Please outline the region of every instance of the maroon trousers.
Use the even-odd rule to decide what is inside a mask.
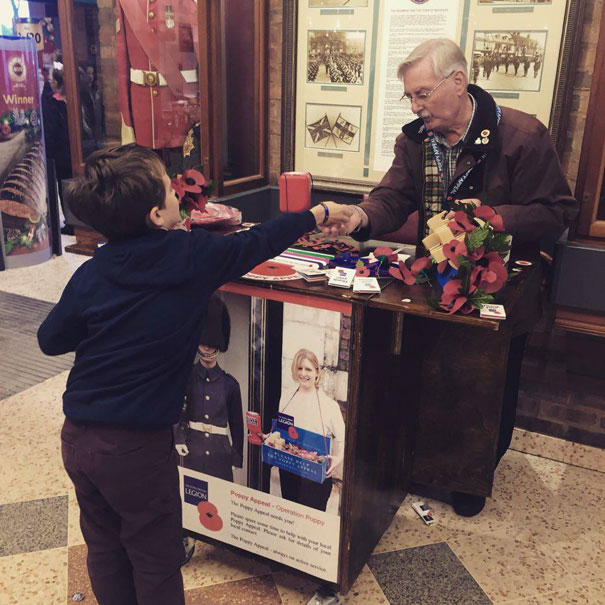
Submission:
[[[88,549],[87,566],[93,590],[100,605],[184,605],[184,593],[180,565],[184,557],[182,538],[182,513],[178,482],[177,457],[171,429],[147,430],[75,424],[66,419],[61,433],[63,461],[67,472],[74,484],[80,509],[80,524]]]

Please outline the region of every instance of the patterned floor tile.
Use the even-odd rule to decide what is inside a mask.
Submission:
[[[210,602],[214,605],[281,605],[281,600],[271,575],[257,577],[190,590],[186,592],[186,605],[206,605]]]
[[[317,590],[323,584],[318,580],[313,580],[301,574],[282,570],[272,573],[282,601],[283,605],[306,605]],[[388,601],[372,572],[366,564],[348,593],[342,599],[342,603],[348,605],[378,605],[383,604],[388,605]]]
[[[310,599],[322,583],[318,580],[317,581],[297,573],[283,570],[273,572],[273,576],[282,601],[283,605],[305,605]]]
[[[76,269],[90,258],[89,257],[76,254],[66,253],[60,256],[56,256],[44,263],[27,267],[0,272],[0,290],[51,302],[57,302],[66,284]],[[63,244],[74,243],[76,238],[62,236]]]
[[[84,603],[87,605],[99,605],[92,590],[86,564],[87,548],[84,544],[77,546],[70,546],[68,550],[68,569],[67,592],[65,596],[68,604],[74,602],[72,598],[76,592],[84,595]]]
[[[491,601],[464,566],[458,559],[446,543],[435,544],[386,553],[371,555],[368,565],[391,605],[450,605],[454,603],[463,603],[467,605],[489,605]]]
[[[408,497],[403,503],[399,513],[395,516],[390,526],[373,552],[378,553],[398,550],[442,542],[444,541],[444,535],[442,528],[439,524],[435,524],[428,526],[423,522],[417,514],[413,512],[413,516],[406,514],[406,509],[411,507],[411,503],[421,500],[417,497]]]
[[[510,601],[505,601],[506,605],[604,605],[605,601],[602,594],[598,595],[592,592],[589,588],[579,587],[580,588],[563,591],[558,591],[551,593],[525,599]]]
[[[22,605],[26,603],[34,605],[65,605],[65,588],[67,581],[67,547],[56,549],[27,553],[0,558],[0,605]]]
[[[343,603],[347,605],[379,605],[383,604],[388,605],[388,601],[383,591],[369,567],[366,564],[348,593],[345,597]]]
[[[11,411],[3,415],[0,431],[0,440],[2,444],[0,459],[0,504],[33,500],[67,494],[68,478],[62,465],[60,441],[60,432],[64,417],[61,410],[61,396],[64,389],[67,373],[65,372],[1,402],[2,409]]]
[[[471,532],[453,531],[446,542],[494,603],[503,603],[511,600],[531,597],[569,589],[577,589],[579,585],[575,577],[560,564],[551,555],[534,543],[515,539],[504,534],[492,533],[482,535],[476,531]]]
[[[590,529],[588,526],[584,531],[571,540],[560,541],[556,539],[556,534],[547,541],[542,542],[541,548],[548,553],[580,582],[597,582],[605,578],[605,533],[601,530]]]
[[[591,525],[605,528],[605,506],[597,507],[594,503],[605,501],[605,484],[604,475],[595,471],[571,466],[566,464],[509,450],[500,463],[495,476],[492,497],[487,499],[485,509],[478,515],[472,518],[458,517],[450,505],[438,500],[410,495],[404,502],[398,515],[413,519],[415,515],[410,506],[412,501],[423,500],[432,508],[437,523],[428,529],[440,531],[442,539],[447,539],[447,531],[473,532],[478,535],[491,534],[505,534],[525,540],[532,540],[531,536],[535,535],[535,541],[541,540],[543,532],[559,532],[559,537],[566,536],[572,538],[586,529],[586,522],[574,509],[586,507],[591,511]]]
[[[235,581],[255,576],[268,575],[271,571],[270,566],[251,555],[244,553],[239,553],[222,546],[207,544],[197,541],[193,557],[189,563],[183,567],[183,574],[185,590],[209,586],[226,582]]]
[[[0,556],[8,556],[17,554],[57,548],[67,546],[67,510],[68,504],[66,495],[58,497],[36,500],[32,501],[0,505]]]
[[[543,457],[588,469],[596,470],[605,473],[605,450],[529,431],[515,427],[511,448],[518,451]]]
[[[67,529],[68,537],[68,546],[72,546],[84,544],[84,539],[80,527],[80,509],[77,501],[73,484],[69,481],[68,488],[68,525]]]

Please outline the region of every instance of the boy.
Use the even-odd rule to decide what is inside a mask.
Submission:
[[[89,156],[82,177],[74,182],[67,193],[71,207],[78,218],[107,237],[108,243],[74,273],[60,300],[37,331],[41,350],[49,355],[77,352],[62,401],[66,418],[62,433],[62,454],[66,470],[73,482],[81,511],[80,524],[88,549],[88,570],[99,605],[177,605],[185,603],[180,566],[183,557],[181,509],[172,425],[178,421],[209,297],[221,285],[246,273],[257,264],[278,254],[317,224],[349,219],[331,203],[296,215],[285,215],[241,233],[223,237],[200,230],[191,233],[172,229],[180,220],[178,202],[162,163],[152,150],[134,145],[108,147]]]

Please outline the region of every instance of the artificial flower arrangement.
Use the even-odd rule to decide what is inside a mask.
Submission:
[[[181,217],[185,220],[191,217],[191,214],[193,210],[203,213],[208,202],[208,194],[211,183],[208,182],[200,171],[194,169],[184,170],[183,174],[177,174],[171,181],[171,185],[181,206]]]
[[[171,185],[180,203],[181,218],[186,229],[190,229],[190,225],[200,225],[208,228],[226,225],[239,225],[241,221],[241,212],[235,208],[221,204],[209,202],[208,197],[212,187],[212,182],[206,180],[204,176],[199,170],[189,169],[171,179]]]
[[[409,285],[438,283],[443,288],[440,300],[429,299],[429,304],[439,310],[452,314],[459,311],[464,314],[469,314],[474,310],[493,302],[495,293],[503,287],[508,277],[505,260],[510,251],[511,236],[503,232],[502,218],[489,206],[457,202],[452,208],[453,214],[444,212],[427,221],[431,232],[423,241],[430,254],[414,261],[409,269],[402,261],[389,269],[390,275]]]

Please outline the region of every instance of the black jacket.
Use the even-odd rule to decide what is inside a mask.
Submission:
[[[288,214],[234,235],[221,236],[205,231],[152,231],[138,238],[106,244],[75,272],[65,289],[60,300],[39,328],[38,339],[41,350],[51,356],[75,350],[76,355],[63,398],[65,415],[72,421],[83,423],[100,423],[129,426],[170,427],[178,421],[201,330],[208,298],[221,285],[242,275],[261,262],[277,255],[303,234],[315,227],[315,219],[311,212]]]

